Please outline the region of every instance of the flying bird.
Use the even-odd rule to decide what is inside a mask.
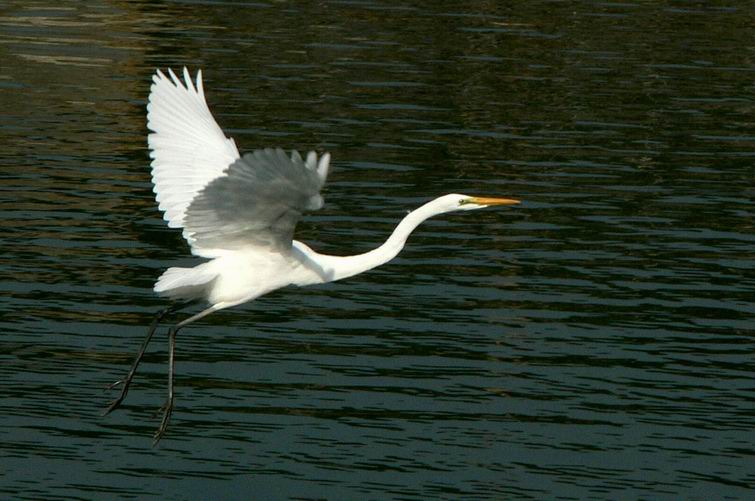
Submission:
[[[210,306],[176,324],[168,330],[169,350],[168,396],[162,408],[162,419],[154,438],[155,445],[166,431],[174,405],[175,334],[185,326],[214,312],[250,301],[269,292],[289,285],[304,286],[341,280],[387,263],[401,251],[412,231],[421,223],[432,216],[453,211],[466,211],[492,206],[518,204],[519,200],[450,194],[434,199],[406,215],[385,242],[374,250],[353,256],[337,256],[321,254],[293,238],[295,226],[304,212],[316,210],[324,206],[321,192],[329,171],[330,154],[309,152],[304,159],[296,150],[287,155],[281,148],[260,149],[241,155],[233,139],[226,137],[211,113],[205,99],[201,69],[193,82],[188,70],[183,68],[183,81],[170,69],[166,75],[158,69],[153,77],[147,108],[148,144],[150,150],[152,179],[157,202],[170,228],[180,228],[194,255],[208,260],[191,268],[171,267],[162,274],[154,285],[155,292],[172,300],[171,305],[156,315],[127,376],[111,385],[111,389],[120,385],[120,393],[102,414],[108,414],[119,406],[126,396],[137,368],[158,325],[166,316],[200,301]]]

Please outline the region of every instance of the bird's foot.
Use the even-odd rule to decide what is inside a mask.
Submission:
[[[120,395],[109,403],[107,408],[101,413],[102,417],[108,414],[117,408],[122,402],[126,395],[128,391],[129,381],[124,379],[115,382],[109,385],[105,390],[106,391],[111,390],[119,385],[123,385]]]
[[[163,414],[160,426],[156,432],[153,437],[153,446],[157,445],[157,444],[166,432],[168,424],[169,423],[173,407],[173,398],[168,398],[163,406],[157,411]]]

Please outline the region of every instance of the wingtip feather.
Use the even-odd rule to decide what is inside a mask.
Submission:
[[[203,85],[202,72],[201,68],[197,70],[196,81],[196,88],[199,95],[204,99],[204,92]]]
[[[189,71],[187,67],[185,66],[184,65],[183,70],[184,83],[187,90],[196,94],[197,93],[195,88],[194,87],[192,79]]]
[[[168,67],[168,71],[171,79],[176,87],[182,87],[182,86],[179,79],[175,73],[172,68]]]
[[[327,177],[329,169],[329,165],[331,156],[330,153],[326,152],[321,157],[317,166],[317,172],[319,176],[323,183],[324,183]]]

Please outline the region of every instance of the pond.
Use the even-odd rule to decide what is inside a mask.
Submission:
[[[749,498],[755,485],[755,250],[755,97],[751,10],[717,2],[405,2],[9,1],[0,10],[0,136],[2,140],[0,302],[0,493],[8,499],[482,499]],[[408,210],[447,192],[523,199],[521,206],[439,216],[419,226],[398,258],[383,267],[334,284],[279,290],[248,304],[210,315],[180,332],[177,344],[176,406],[168,433],[154,449],[151,443],[168,382],[166,330],[159,330],[121,410],[100,416],[113,394],[106,387],[126,373],[153,315],[167,304],[151,290],[164,268],[197,264],[178,230],[168,229],[154,201],[146,141],[145,106],[154,70],[186,67],[203,70],[205,91],[216,120],[244,151],[271,146],[333,154],[324,208],[303,218],[295,236],[321,253],[358,254],[379,245]]]

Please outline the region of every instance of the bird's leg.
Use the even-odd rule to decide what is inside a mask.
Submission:
[[[125,378],[117,381],[108,386],[109,390],[121,385],[121,391],[118,397],[109,403],[108,407],[103,411],[102,416],[107,415],[119,406],[127,395],[130,385],[137,369],[142,359],[146,349],[160,321],[167,315],[186,307],[190,303],[181,303],[172,305],[158,313],[154,318],[150,325],[147,335],[142,344],[129,372]]]
[[[170,329],[168,334],[169,340],[169,370],[168,393],[167,399],[160,410],[163,412],[161,423],[153,438],[153,446],[157,444],[167,429],[174,404],[174,376],[175,360],[174,356],[175,350],[175,338],[179,328],[180,327],[176,326]]]
[[[214,305],[180,322],[170,329],[168,334],[169,338],[169,369],[168,396],[165,403],[160,410],[163,414],[160,426],[153,437],[153,446],[157,444],[165,433],[171,416],[174,405],[174,395],[175,341],[176,335],[181,328],[221,308],[221,305]]]

